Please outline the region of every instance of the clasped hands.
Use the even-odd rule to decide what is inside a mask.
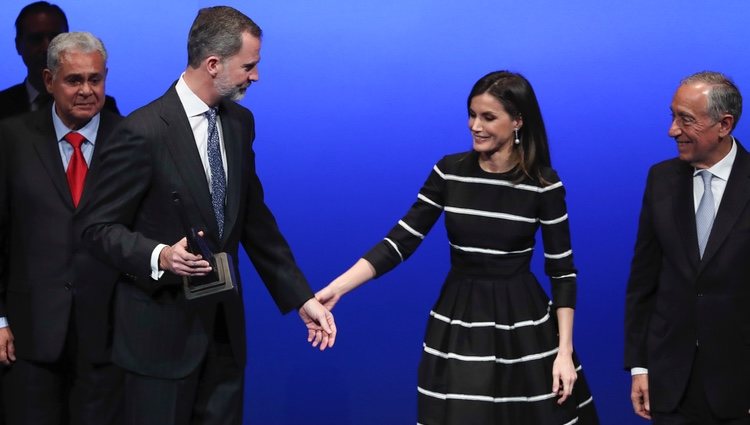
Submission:
[[[308,342],[322,351],[334,345],[337,331],[333,315],[314,297],[303,304],[299,311],[300,317],[308,331]],[[177,275],[184,276],[203,276],[211,271],[210,263],[200,256],[187,251],[187,239],[183,238],[172,246],[168,246],[162,249],[159,255],[159,267],[163,270],[167,270]],[[203,236],[202,230],[198,236]]]

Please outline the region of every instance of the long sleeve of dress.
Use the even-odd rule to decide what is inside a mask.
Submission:
[[[574,265],[571,243],[567,210],[565,199],[565,188],[554,170],[548,169],[548,174],[544,176],[551,184],[543,188],[540,194],[540,205],[539,218],[541,225],[545,262],[545,272],[549,277],[551,282],[552,300],[556,307],[575,307],[577,286],[577,271]]]
[[[384,239],[362,257],[370,262],[376,270],[376,277],[386,273],[411,256],[438,219],[443,211],[443,205],[445,181],[440,170],[441,161],[433,169],[419,192],[417,199],[404,217],[395,225]]]

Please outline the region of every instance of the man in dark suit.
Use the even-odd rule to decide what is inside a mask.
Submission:
[[[742,99],[737,87],[723,74],[702,71],[683,80],[675,93],[671,107],[673,118],[668,134],[677,141],[678,157],[655,165],[650,170],[644,196],[626,300],[625,333],[625,365],[632,373],[632,400],[635,413],[658,424],[750,424],[750,316],[747,312],[750,302],[750,155],[731,134],[741,115]]]
[[[60,7],[44,1],[38,1],[25,6],[20,12],[15,22],[16,31],[15,44],[17,52],[21,57],[27,69],[27,75],[24,82],[10,87],[0,92],[0,119],[24,113],[41,109],[51,102],[51,96],[47,93],[42,76],[43,71],[46,67],[47,49],[51,40],[59,34],[68,31],[68,22],[66,16]],[[114,98],[106,95],[104,108],[113,112],[119,114]]]
[[[202,8],[191,27],[188,42],[188,67],[176,83],[161,97],[130,115],[114,134],[102,154],[102,175],[96,187],[84,239],[89,247],[127,275],[117,287],[113,361],[125,369],[125,423],[162,425],[195,423],[228,425],[241,423],[245,350],[245,333],[241,286],[196,300],[185,299],[182,277],[203,275],[211,270],[206,260],[187,251],[184,228],[178,211],[173,204],[173,193],[179,193],[188,223],[204,232],[204,239],[213,252],[226,252],[234,261],[234,273],[239,276],[236,264],[240,242],[282,312],[298,309],[309,331],[308,340],[324,349],[334,344],[335,328],[331,314],[315,299],[264,201],[263,189],[256,174],[253,148],[254,120],[251,112],[235,103],[258,77],[257,65],[260,59],[261,30],[250,18],[230,7]]]
[[[49,68],[44,71],[45,88],[53,95],[54,103],[34,112],[0,122],[0,274],[0,362],[8,366],[3,377],[4,412],[8,424],[87,424],[96,425],[117,423],[123,372],[111,363],[111,307],[117,271],[96,260],[82,246],[76,225],[91,199],[91,190],[100,170],[99,154],[107,137],[122,118],[103,109],[106,74],[106,52],[100,40],[89,33],[65,33],[57,36],[49,45]]]

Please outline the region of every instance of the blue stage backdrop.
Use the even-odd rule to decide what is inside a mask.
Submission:
[[[562,2],[485,0],[450,1],[236,0],[227,2],[251,16],[264,30],[260,79],[242,103],[256,113],[258,171],[265,185],[267,199],[314,290],[322,287],[381,239],[410,206],[433,164],[444,154],[470,149],[465,99],[474,81],[491,70],[508,69],[524,73],[535,87],[550,135],[553,163],[567,187],[575,259],[580,279],[574,339],[604,424],[621,425],[644,423],[633,415],[629,399],[630,376],[622,370],[624,294],[646,172],[651,164],[675,155],[674,142],[667,137],[671,97],[680,77],[705,69],[724,71],[750,96],[748,1],[651,1],[607,2],[584,0]],[[351,293],[334,309],[340,333],[334,350],[320,354],[306,345],[304,329],[295,314],[281,316],[246,258],[241,260],[246,302],[249,352],[246,395],[246,423],[266,425],[333,424],[382,425],[415,423],[416,373],[426,318],[448,268],[448,245],[440,222],[413,258],[390,274]],[[71,30],[89,30],[102,38],[110,52],[108,89],[126,114],[163,93],[186,65],[186,35],[197,10],[210,2],[177,0],[114,2],[58,0],[69,17]],[[22,80],[25,72],[13,46],[15,16],[26,1],[4,0],[0,22],[0,86],[5,87]],[[735,134],[743,141],[749,125],[741,121]],[[539,257],[534,270],[547,286]]]

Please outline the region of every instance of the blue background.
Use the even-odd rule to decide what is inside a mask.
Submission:
[[[630,378],[622,369],[623,299],[646,172],[650,164],[676,155],[674,143],[667,135],[671,97],[680,78],[703,69],[719,70],[734,78],[741,90],[750,87],[747,17],[750,3],[740,0],[718,2],[677,0],[612,2],[576,0],[566,2],[479,0],[452,1],[402,0],[355,1],[267,0],[225,2],[249,14],[264,30],[260,79],[242,103],[256,113],[258,167],[270,205],[314,289],[322,287],[381,239],[409,207],[433,164],[444,154],[470,149],[465,101],[472,84],[489,70],[506,69],[521,72],[532,82],[540,102],[550,138],[553,163],[566,184],[575,258],[579,271],[579,298],[574,339],[604,424],[639,424],[628,401]],[[412,259],[390,274],[363,287],[343,299],[334,311],[340,332],[335,349],[322,354],[306,346],[304,329],[295,314],[281,316],[245,257],[242,261],[246,300],[249,351],[246,393],[246,422],[254,424],[415,424],[416,371],[426,319],[449,265],[445,230],[438,224]],[[59,0],[73,30],[89,30],[102,38],[110,53],[107,89],[125,114],[162,94],[185,67],[187,31],[198,9],[212,4],[204,1],[150,0],[114,2]],[[0,88],[22,81],[26,70],[15,53],[13,21],[26,1],[4,0],[0,20]],[[747,126],[741,121],[734,135],[743,140]],[[534,268],[547,286],[538,257]]]

